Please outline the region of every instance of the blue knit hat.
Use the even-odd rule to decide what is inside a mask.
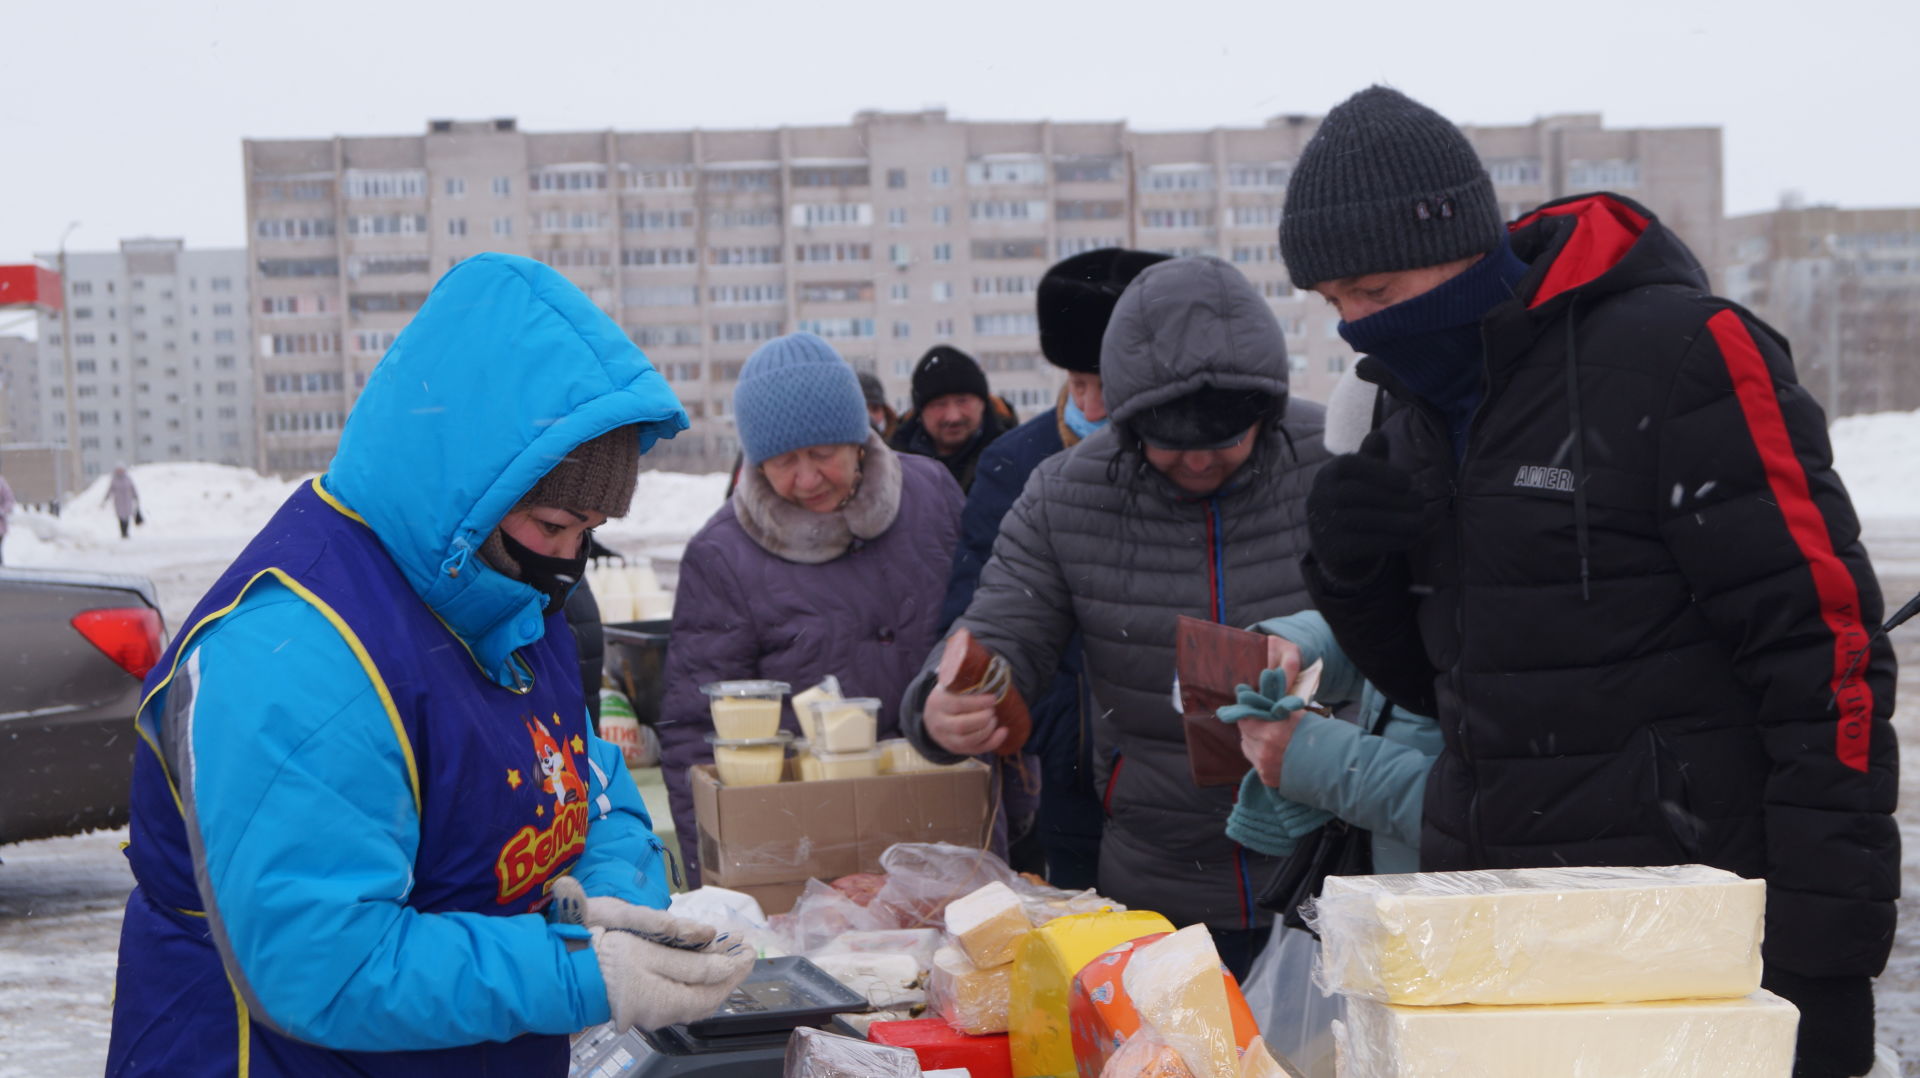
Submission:
[[[824,339],[804,331],[772,339],[761,346],[745,361],[733,399],[738,436],[747,465],[752,466],[797,449],[824,444],[864,444],[871,429],[864,396],[855,371]]]

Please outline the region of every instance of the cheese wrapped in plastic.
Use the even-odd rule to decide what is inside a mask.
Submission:
[[[1764,991],[1740,999],[1691,999],[1643,1002],[1516,1006],[1400,1006],[1350,998],[1346,1021],[1334,1023],[1342,1078],[1539,1078],[1543,1076],[1658,1076],[1662,1078],[1787,1078],[1792,1073],[1798,1013],[1790,1003]]]
[[[794,1029],[787,1044],[782,1071],[783,1078],[920,1078],[922,1072],[914,1053],[906,1049],[876,1044],[808,1027]]]
[[[1647,868],[1524,869],[1328,878],[1311,916],[1324,944],[1319,980],[1326,990],[1382,1002],[1416,1005],[1578,1003],[1747,996],[1760,986],[1765,883],[1700,865]]]
[[[958,947],[943,946],[935,953],[929,983],[929,1001],[934,1010],[954,1028],[964,1033],[977,1035],[1008,1032],[1007,1018],[1011,964],[984,969],[975,966]]]
[[[1124,986],[1125,971],[1134,956],[1168,935],[1164,933],[1139,938],[1114,947],[1087,963],[1075,976],[1069,1008],[1069,1017],[1075,1065],[1079,1078],[1098,1078],[1119,1049],[1140,1035],[1154,1040],[1152,1032],[1142,1033],[1142,1020]],[[1225,986],[1235,1043],[1246,1049],[1261,1035],[1255,1018],[1232,974],[1223,968],[1218,973]]]
[[[1143,1029],[1172,1047],[1196,1078],[1238,1078],[1239,1056],[1221,961],[1206,925],[1190,925],[1136,951],[1123,974],[1123,986],[1139,1014]]]
[[[1010,976],[1009,1045],[1014,1072],[1027,1078],[1075,1078],[1075,1059],[1069,1021],[1069,1006],[1074,977],[1083,967],[1116,945],[1151,934],[1172,932],[1173,926],[1164,916],[1147,910],[1080,914],[1058,917],[1028,932],[1021,941]]]
[[[1007,884],[995,881],[949,902],[945,911],[946,928],[974,964],[983,968],[1004,965],[1012,960],[1020,940],[1033,927],[1018,896]]]

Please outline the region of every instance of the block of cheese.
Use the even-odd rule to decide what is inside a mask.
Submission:
[[[915,1053],[925,1073],[931,1075],[938,1070],[958,1068],[975,1078],[1013,1078],[1007,1036],[1003,1034],[972,1036],[957,1031],[936,1017],[918,1020],[876,1022],[869,1028],[868,1037],[872,1042],[907,1048]]]
[[[1075,1061],[1069,1022],[1069,1005],[1074,976],[1088,963],[1116,945],[1151,934],[1172,932],[1174,926],[1161,915],[1150,911],[1092,912],[1058,917],[1028,932],[1021,941],[1010,973],[1009,1044],[1014,1071],[1025,1078],[1075,1078]]]
[[[1032,927],[1018,896],[1006,884],[995,881],[950,902],[945,911],[946,928],[975,965],[985,968],[1011,963],[1020,940]]]
[[[1327,990],[1389,1003],[1421,1005],[1621,1002],[1658,999],[1744,997],[1759,988],[1765,883],[1700,865],[1648,868],[1525,869],[1329,878],[1315,907],[1316,923],[1324,944],[1320,981]]]
[[[1124,987],[1125,970],[1132,958],[1153,943],[1165,937],[1164,933],[1139,938],[1116,946],[1087,963],[1075,977],[1069,1009],[1069,1018],[1075,1065],[1079,1078],[1098,1078],[1118,1051],[1141,1031],[1141,1019]],[[1219,972],[1226,989],[1235,1043],[1245,1048],[1260,1036],[1258,1025],[1232,974],[1223,969]]]
[[[1123,986],[1141,1018],[1142,1029],[1173,1048],[1196,1078],[1237,1078],[1239,1055],[1233,1034],[1233,1022],[1218,952],[1205,925],[1193,924],[1138,950],[1123,972]]]
[[[1530,1006],[1401,1006],[1349,998],[1346,1021],[1334,1023],[1341,1078],[1538,1078],[1549,1075],[1657,1075],[1661,1078],[1787,1078],[1792,1073],[1798,1015],[1793,1005],[1763,990],[1745,998]]]
[[[1006,1032],[1010,964],[984,969],[977,967],[958,947],[942,946],[935,953],[929,979],[929,1001],[934,1010],[954,1028],[964,1033],[977,1035]]]
[[[1261,1037],[1256,1036],[1242,1051],[1240,1065],[1239,1078],[1288,1078],[1288,1073],[1274,1057]]]

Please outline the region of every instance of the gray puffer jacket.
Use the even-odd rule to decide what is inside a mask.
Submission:
[[[1323,408],[1287,398],[1287,362],[1282,332],[1263,299],[1237,270],[1216,259],[1178,259],[1146,269],[1122,295],[1104,340],[1102,370],[1112,426],[1040,465],[1006,518],[973,600],[958,622],[1010,663],[1017,688],[1030,698],[1044,689],[1073,630],[1081,630],[1096,704],[1096,767],[1109,820],[1101,841],[1100,891],[1132,907],[1159,911],[1181,925],[1202,921],[1217,929],[1255,928],[1267,920],[1253,901],[1278,862],[1243,849],[1223,834],[1235,787],[1197,788],[1191,780],[1181,721],[1171,702],[1176,614],[1245,626],[1310,605],[1297,561],[1306,548],[1305,500],[1313,475],[1327,456],[1321,445]],[[1282,419],[1262,429],[1253,457],[1209,497],[1184,493],[1148,464],[1126,429],[1127,418],[1205,385],[1264,390],[1282,398]],[[936,759],[953,760],[924,734],[921,707],[931,689],[937,649],[902,701],[902,728],[921,750]]]

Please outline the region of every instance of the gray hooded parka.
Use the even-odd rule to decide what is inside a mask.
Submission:
[[[1102,376],[1112,425],[1039,465],[1005,521],[971,604],[957,623],[1010,663],[1015,684],[1030,700],[1046,688],[1070,634],[1081,631],[1095,703],[1095,768],[1108,818],[1101,845],[1099,890],[1130,907],[1157,910],[1181,925],[1200,922],[1225,930],[1257,927],[1268,919],[1253,903],[1278,862],[1239,847],[1223,833],[1237,787],[1198,788],[1191,780],[1181,721],[1171,702],[1175,615],[1185,614],[1245,627],[1310,605],[1297,561],[1306,548],[1305,498],[1324,452],[1322,406],[1288,398],[1288,364],[1282,332],[1265,301],[1239,271],[1215,258],[1187,258],[1150,266],[1122,295],[1103,341]],[[1128,418],[1205,386],[1261,390],[1280,398],[1280,420],[1262,426],[1253,456],[1212,496],[1188,495],[1148,464],[1127,428]],[[902,728],[922,752],[937,760],[955,760],[925,735],[921,712],[939,655],[937,647],[902,701]]]

